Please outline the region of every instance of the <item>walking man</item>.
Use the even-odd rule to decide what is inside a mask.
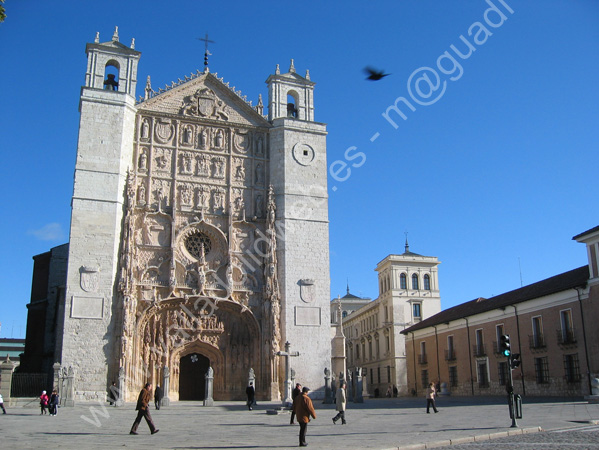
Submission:
[[[146,420],[152,435],[159,431],[153,423],[150,413],[148,405],[152,398],[151,383],[146,383],[144,387],[140,392],[137,403],[136,407],[136,411],[138,411],[138,414],[135,420],[131,429],[130,434],[137,435],[137,429],[141,421],[142,417]]]
[[[0,408],[2,409],[3,413],[3,414],[7,414],[6,411],[5,406],[4,408],[3,398],[1,394],[0,395]]]
[[[341,418],[342,424],[346,424],[345,416],[346,402],[346,383],[342,382],[336,393],[336,409],[338,413],[332,420],[334,424]]]
[[[163,397],[163,392],[162,388],[158,385],[157,384],[154,394],[154,399],[155,407],[158,411],[159,410],[161,406],[161,401]]]
[[[305,439],[307,428],[310,418],[316,419],[315,411],[311,399],[308,397],[309,387],[303,387],[301,395],[298,395],[293,402],[293,410],[297,417],[298,422],[300,426],[299,441],[299,447],[308,446]]]
[[[247,405],[249,410],[251,411],[254,403],[255,401],[255,389],[253,385],[253,382],[250,382],[246,389],[247,401]]]
[[[296,385],[292,392],[292,401],[294,401],[297,396],[301,394],[301,391],[302,387],[300,383],[296,383]],[[290,424],[294,424],[295,413],[292,407]]]

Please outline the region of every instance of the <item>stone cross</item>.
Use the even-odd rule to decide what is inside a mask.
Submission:
[[[283,405],[290,406],[292,403],[291,395],[292,389],[292,385],[290,368],[290,364],[289,357],[296,357],[301,354],[298,352],[290,352],[290,343],[286,341],[285,346],[285,351],[278,351],[276,355],[285,357],[285,392],[283,401]]]

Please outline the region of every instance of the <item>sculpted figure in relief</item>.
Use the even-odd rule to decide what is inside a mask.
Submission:
[[[198,165],[197,174],[201,176],[205,176],[206,177],[210,175],[210,158],[206,155],[200,155],[198,158]]]
[[[219,157],[215,159],[214,164],[214,177],[217,178],[224,178],[224,173],[225,159],[221,157]]]
[[[216,134],[215,141],[215,147],[218,148],[222,148],[223,144],[223,134],[222,130],[218,130]]]
[[[265,184],[264,183],[264,170],[262,165],[258,164],[256,167],[255,172],[255,176],[256,184],[261,185]]]
[[[143,171],[147,170],[147,155],[145,151],[143,151],[140,156],[139,161],[139,170],[141,170]]]

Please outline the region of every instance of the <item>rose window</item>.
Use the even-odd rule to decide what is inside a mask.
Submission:
[[[206,234],[199,232],[189,235],[185,241],[185,247],[190,254],[199,260],[201,258],[202,248],[204,255],[207,255],[210,251],[212,247],[210,238]]]

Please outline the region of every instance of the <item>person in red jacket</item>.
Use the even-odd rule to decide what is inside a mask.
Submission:
[[[311,399],[308,397],[309,387],[303,387],[301,395],[297,395],[293,403],[293,411],[294,411],[300,426],[299,441],[299,446],[307,446],[305,439],[308,424],[310,420],[310,417],[316,419],[315,411]]]
[[[47,414],[47,409],[49,401],[49,398],[44,389],[40,397],[40,401],[41,413],[40,415]]]

